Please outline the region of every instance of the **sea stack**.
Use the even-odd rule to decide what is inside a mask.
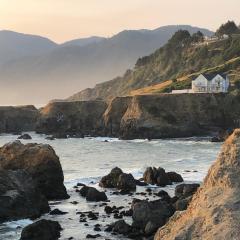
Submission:
[[[240,129],[236,129],[232,135],[226,140],[216,161],[210,169],[203,183],[194,196],[187,210],[182,212],[176,212],[166,225],[159,229],[155,236],[154,240],[169,240],[178,239],[185,240],[189,239],[193,240],[232,239],[239,239],[240,233]]]

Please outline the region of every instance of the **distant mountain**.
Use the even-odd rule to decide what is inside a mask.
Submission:
[[[85,46],[91,44],[98,43],[104,40],[105,40],[107,39],[103,37],[93,36],[92,37],[86,38],[75,39],[70,41],[64,42],[66,43],[61,44],[61,46],[70,46],[68,45],[82,46],[80,47]]]
[[[6,60],[0,66],[0,83],[1,85],[0,104],[25,103],[33,103],[37,104],[44,103],[51,99],[60,98],[64,98],[79,90],[90,87],[124,73],[126,69],[132,68],[138,58],[149,54],[165,44],[178,29],[185,29],[192,33],[200,30],[207,36],[214,34],[210,30],[184,25],[177,26],[167,26],[152,30],[126,30],[108,39],[94,38],[74,40],[61,45],[57,45],[51,41],[45,40],[49,44],[48,48],[41,48],[30,51],[34,47],[26,47],[31,45],[36,46],[36,37],[33,37],[34,44],[28,39],[29,44],[25,44],[26,40],[22,43],[14,45],[14,52],[20,55],[14,54],[13,58],[8,51],[2,53],[1,58]],[[26,34],[18,37],[25,38]],[[0,43],[0,49],[4,49]]]
[[[0,31],[0,64],[13,60],[20,59],[18,58],[29,56],[44,54],[48,52],[58,46],[57,44],[50,40],[49,39],[34,35],[24,34],[10,31],[2,30],[4,31]]]

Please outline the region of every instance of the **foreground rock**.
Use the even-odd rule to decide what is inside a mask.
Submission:
[[[42,194],[36,186],[33,181],[30,175],[26,171],[22,170],[12,171],[0,170],[0,222],[28,218],[37,218],[42,214],[47,213],[50,209],[47,200]]]
[[[155,233],[157,229],[165,224],[169,217],[171,217],[175,211],[172,205],[167,203],[167,202],[159,200],[153,201],[139,200],[134,202],[133,201],[132,208],[133,212],[132,219],[133,217],[133,222],[132,226],[141,229],[144,233],[146,235],[151,235]]]
[[[99,185],[102,187],[107,188],[116,188],[127,192],[136,190],[136,184],[137,182],[131,174],[129,174],[123,173],[123,172],[120,168],[116,167],[117,168],[112,169],[110,173],[102,178],[100,181]]]
[[[12,106],[6,107],[0,107],[0,133],[17,133],[21,132],[34,131],[36,126],[36,124],[40,115],[38,110],[34,107],[34,106],[30,105],[29,106],[25,106],[13,107]]]
[[[164,187],[173,183],[174,182],[183,182],[183,179],[180,174],[178,174],[174,172],[168,172],[166,173],[164,169],[159,167],[159,168],[152,167],[148,167],[144,173],[143,177],[144,181],[145,182],[149,184],[155,184],[159,186]]]
[[[60,238],[60,233],[62,229],[59,223],[55,221],[47,220],[43,219],[43,220],[38,221],[25,227],[22,231],[20,240],[56,240]]]
[[[63,184],[64,178],[63,173],[59,159],[52,147],[50,145],[42,144],[37,144],[33,143],[24,145],[19,141],[14,141],[16,142],[9,143],[0,148],[0,169],[13,170],[17,169],[21,169],[25,170],[29,173],[39,189],[45,195],[48,200],[64,199],[68,197],[66,190]]]
[[[181,213],[177,212],[164,227],[160,228],[155,236],[155,240],[189,239],[194,240],[227,239],[239,239],[240,230],[240,209],[239,205],[240,199],[240,137],[240,131],[238,128],[225,142],[217,160],[210,169],[205,179],[203,184],[195,194],[187,210]]]

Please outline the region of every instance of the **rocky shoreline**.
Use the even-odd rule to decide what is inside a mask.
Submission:
[[[14,107],[0,108],[0,132],[15,133],[20,133],[27,130],[50,135],[50,139],[59,138],[93,136],[102,136],[117,137],[123,139],[148,139],[171,138],[199,136],[210,135],[214,137],[212,141],[222,141],[236,128],[240,126],[239,113],[239,108],[240,98],[238,94],[159,94],[117,97],[108,103],[100,100],[72,102],[53,102],[39,110],[35,109],[31,106],[23,107]]]
[[[229,236],[238,236],[238,218],[232,217],[238,213],[238,183],[235,178],[239,175],[239,152],[240,130],[235,130],[225,143],[217,160],[210,169],[208,174],[203,184],[199,189],[199,184],[185,184],[180,174],[173,172],[168,172],[161,168],[150,167],[146,169],[141,179],[135,179],[130,173],[125,173],[119,168],[115,168],[100,180],[98,188],[79,183],[73,188],[76,196],[72,199],[72,193],[70,200],[72,205],[77,205],[79,201],[95,202],[101,211],[79,211],[75,213],[79,218],[80,224],[88,225],[93,222],[93,234],[86,234],[86,239],[96,238],[105,239],[103,232],[116,236],[124,236],[128,239],[175,239],[180,237],[185,240],[187,235],[192,237],[189,239],[211,239],[212,235],[217,237],[213,239],[223,239]],[[41,144],[23,144],[17,141],[4,145],[0,150],[0,162],[1,176],[0,194],[1,206],[0,211],[2,216],[1,221],[6,221],[24,218],[36,219],[41,215],[49,212],[50,210],[47,200],[54,199],[60,200],[68,197],[66,191],[59,196],[59,189],[65,189],[63,185],[63,177],[59,160],[52,147]],[[21,239],[43,239],[59,239],[63,227],[56,222],[39,220],[23,229]],[[42,181],[37,178],[38,174],[33,170],[39,170],[41,174],[41,167],[48,173],[44,177],[49,185],[57,183],[54,188],[42,187]],[[113,196],[117,199],[122,196],[127,199],[128,204],[115,206],[108,196]],[[174,184],[175,196],[171,196],[161,188]],[[56,208],[48,214],[52,216],[69,214]],[[108,217],[113,222],[104,224]],[[224,226],[225,231],[217,231]],[[156,185],[153,191],[152,185]],[[199,237],[199,231],[203,237]],[[17,166],[16,162],[22,163]],[[161,187],[160,192],[157,188]],[[205,225],[206,220],[209,224]]]

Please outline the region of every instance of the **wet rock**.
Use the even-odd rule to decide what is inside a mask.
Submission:
[[[148,184],[144,182],[139,180],[135,180],[136,185],[139,186],[147,186]]]
[[[159,186],[164,187],[167,185],[172,184],[172,183],[164,169],[159,167],[158,169],[154,167],[148,167],[144,173],[143,177],[145,182],[149,184],[155,184]]]
[[[168,178],[169,178],[171,182],[183,182],[184,181],[181,175],[175,172],[167,172]]]
[[[90,234],[89,234],[85,237],[88,239],[95,239],[101,237],[101,235],[99,234],[94,235]]]
[[[126,235],[130,233],[132,228],[130,228],[132,227],[123,220],[120,220],[112,224],[112,231],[117,232],[115,233]]]
[[[30,174],[37,186],[46,197],[48,200],[52,200],[65,199],[69,197],[66,191],[66,189],[63,183],[64,179],[62,168],[59,159],[54,150],[50,145],[44,144],[40,144],[32,143],[23,145],[19,140],[6,144],[0,148],[0,169],[12,170],[21,169],[26,170]]]
[[[53,215],[64,215],[68,213],[66,212],[64,212],[58,209],[55,209],[53,210],[48,214]]]
[[[99,186],[106,188],[116,188],[118,183],[119,176],[123,173],[121,169],[117,167],[116,167],[114,168],[113,168],[109,174],[103,177],[100,181]]]
[[[18,139],[28,140],[33,138],[28,134],[24,134],[18,137]]]
[[[66,133],[56,133],[52,135],[53,138],[56,139],[54,138],[59,139],[67,139],[68,137]]]
[[[107,200],[107,196],[106,196],[105,192],[101,192],[96,189],[96,188],[85,186],[83,186],[79,192],[81,196],[86,197],[86,200],[89,201],[97,201],[95,202],[101,201],[105,201]]]
[[[0,222],[28,218],[38,218],[42,214],[49,212],[50,209],[47,200],[43,194],[39,190],[29,174],[23,170],[12,171],[0,170]]]
[[[128,192],[131,191],[135,191],[136,189],[136,182],[134,178],[131,174],[122,173],[122,175],[121,173],[118,179],[117,186],[118,189],[123,190]]]
[[[56,240],[60,238],[60,232],[62,229],[59,223],[55,221],[52,221],[43,219],[36,222],[25,227],[22,232],[20,240]]]
[[[56,139],[52,136],[48,136],[44,139],[49,140],[54,140]]]
[[[198,184],[181,184],[177,186],[176,185],[175,191],[175,195],[180,198],[184,198],[188,197],[192,195],[196,192],[200,185]]]

